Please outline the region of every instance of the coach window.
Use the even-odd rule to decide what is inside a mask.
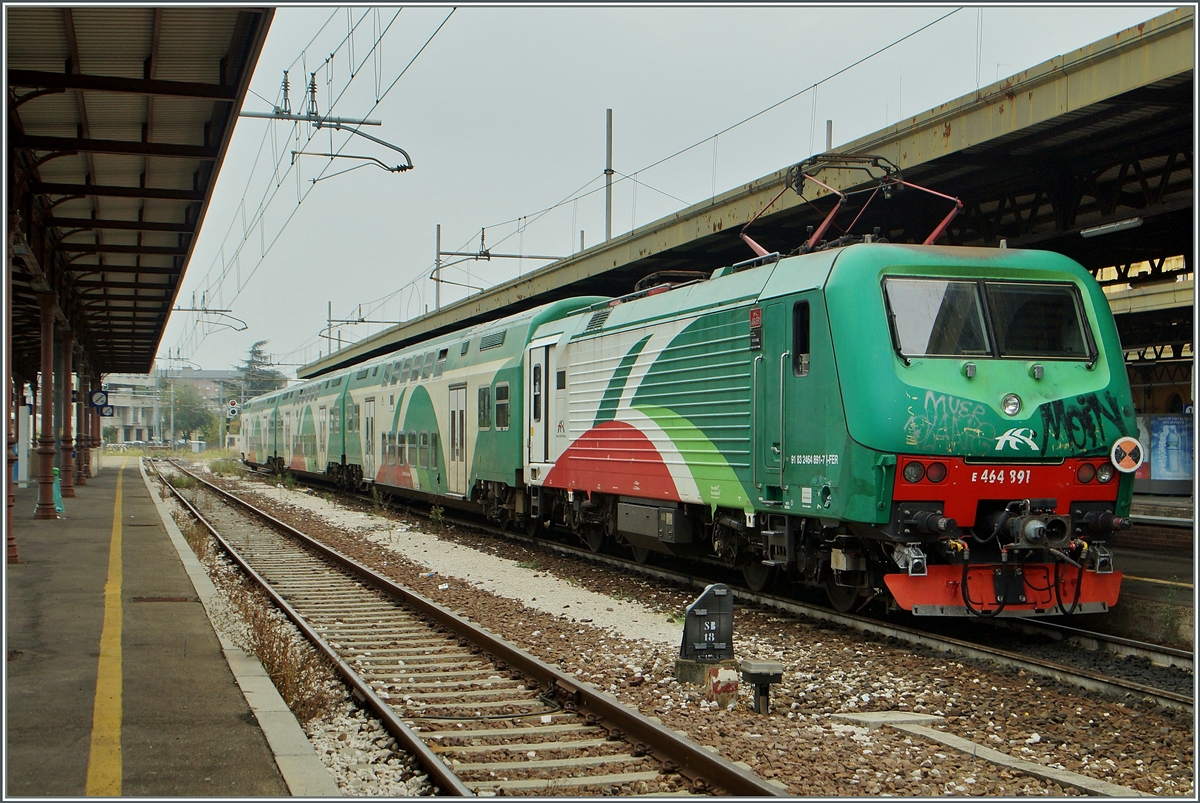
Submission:
[[[491,425],[491,389],[487,386],[479,387],[478,402],[478,428],[482,430],[490,429]]]
[[[404,432],[399,432],[395,435],[397,443],[396,449],[397,457],[397,465],[402,466],[407,466],[406,443],[406,436]]]
[[[427,379],[431,376],[436,356],[436,352],[430,351],[425,355],[424,362],[420,375],[421,379]]]
[[[496,430],[509,430],[509,385],[506,383],[496,385],[495,392],[495,408]]]
[[[402,369],[400,370],[399,379],[399,383],[407,383],[410,379],[412,364],[412,357],[404,358]]]
[[[417,436],[415,431],[408,432],[408,465],[414,467],[418,466],[418,445]]]
[[[438,378],[443,374],[448,353],[448,349],[442,349],[438,352],[436,361],[434,368],[433,377]]]
[[[420,442],[419,440],[419,467],[423,469],[429,468],[429,434],[423,431],[419,433]]]
[[[437,432],[431,432],[430,437],[431,469],[436,470],[439,468],[439,440]]]
[[[807,300],[795,303],[793,310],[793,337],[792,354],[794,375],[798,377],[807,375],[809,371],[810,359],[810,308]]]

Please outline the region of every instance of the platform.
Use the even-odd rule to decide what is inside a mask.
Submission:
[[[278,759],[244,693],[246,657],[217,638],[185,564],[185,557],[170,536],[134,458],[108,458],[105,468],[65,502],[60,520],[34,521],[37,486],[17,490],[13,526],[20,562],[6,567],[6,759],[5,796],[284,796],[297,793],[295,781],[285,777],[289,759]]]

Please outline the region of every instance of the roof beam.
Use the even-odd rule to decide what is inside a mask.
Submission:
[[[160,188],[98,185],[94,184],[80,184],[50,183],[35,181],[30,183],[32,191],[38,194],[75,196],[102,196],[144,198],[187,201],[204,201],[205,193],[200,190],[187,190]]]
[[[89,218],[76,218],[51,216],[44,219],[45,225],[67,229],[103,229],[169,232],[190,234],[195,230],[193,225],[185,223]]]
[[[54,152],[63,151],[94,153],[106,153],[195,159],[209,161],[217,160],[219,150],[215,147],[168,143],[62,137],[13,133],[8,140],[12,147]]]
[[[113,244],[74,243],[62,242],[57,245],[56,250],[66,253],[89,254],[100,254],[109,253],[172,256],[183,256],[186,252],[186,248],[163,246],[148,246]],[[144,272],[145,268],[141,266],[131,267],[130,272]],[[117,266],[106,266],[109,271],[117,270]]]
[[[96,91],[161,96],[187,97],[232,102],[236,99],[236,86],[177,81],[137,79],[121,77],[49,72],[34,70],[8,69],[8,86]]]
[[[179,267],[127,266],[99,265],[84,265],[74,264],[66,266],[66,271],[73,273],[96,273],[119,274],[145,274],[179,276],[181,272]]]

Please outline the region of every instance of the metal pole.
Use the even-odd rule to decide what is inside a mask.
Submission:
[[[440,295],[441,277],[440,273],[441,269],[441,225],[437,223],[436,230],[435,284],[435,309],[440,311]]]
[[[833,121],[829,119],[826,126],[826,152],[832,152],[833,128]]]
[[[73,409],[72,405],[73,377],[73,356],[74,334],[71,330],[64,328],[61,332],[63,358],[62,367],[61,423],[60,489],[62,498],[72,498],[76,497],[73,479]]]
[[[171,377],[171,383],[170,387],[171,393],[170,422],[170,445],[173,450],[175,444],[175,423],[174,425],[175,409],[174,377]]]
[[[612,125],[612,109],[607,109],[607,138],[605,175],[606,179],[606,221],[605,225],[606,241],[612,238],[612,177],[614,172],[612,166],[612,146],[613,142]]]
[[[4,320],[5,334],[5,366],[7,370],[5,376],[6,404],[6,442],[7,450],[5,463],[6,513],[6,563],[19,563],[19,553],[13,529],[13,511],[15,504],[15,483],[13,472],[18,450],[22,449],[19,436],[19,424],[20,418],[17,406],[18,397],[23,394],[23,381],[19,390],[15,388],[14,375],[12,369],[12,277],[15,270],[13,263],[13,239],[18,220],[15,214],[10,214],[8,220],[9,226],[7,239],[5,280],[7,308]],[[27,453],[19,457],[23,465],[28,458]]]
[[[41,396],[40,400],[41,418],[37,453],[39,457],[39,493],[34,515],[34,519],[58,519],[53,496],[53,464],[56,453],[53,428],[54,424],[53,405],[53,339],[54,310],[57,303],[57,295],[53,293],[36,294],[40,309],[40,350],[41,378],[39,388]]]

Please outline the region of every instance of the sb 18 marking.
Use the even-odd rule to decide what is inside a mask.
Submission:
[[[979,482],[991,484],[1029,484],[1032,479],[1032,471],[1024,469],[989,469],[981,472],[972,472],[971,482]]]

